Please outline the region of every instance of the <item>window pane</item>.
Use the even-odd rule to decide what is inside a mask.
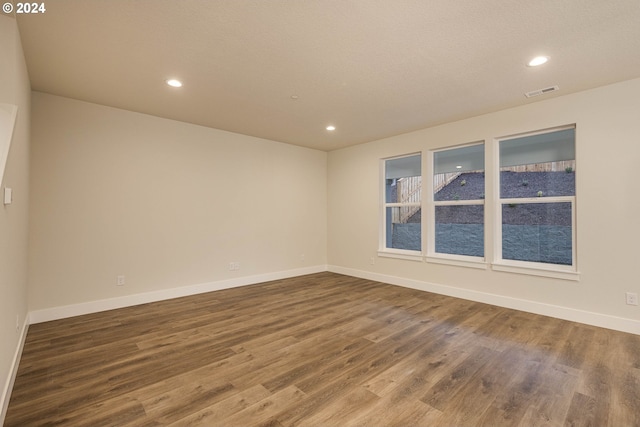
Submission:
[[[519,198],[569,196],[575,195],[575,129],[566,129],[562,130],[500,141],[500,198]]]
[[[386,247],[389,248],[421,251],[421,210],[419,206],[408,206],[406,207],[387,207],[386,212],[387,223],[386,226]]]
[[[500,168],[504,167],[540,163],[546,163],[557,162],[575,159],[575,129],[571,128],[562,130],[502,140],[500,143]]]
[[[476,144],[476,145],[434,152],[434,161],[433,192],[435,201],[476,200],[484,199],[485,188],[484,183],[484,144]]]
[[[565,265],[572,265],[572,216],[571,203],[567,202],[555,203],[502,204],[502,258],[506,259]]]
[[[484,144],[477,144],[473,145],[434,152],[434,174],[484,170]]]
[[[421,176],[421,157],[420,153],[415,155],[391,159],[385,161],[385,179],[394,179],[412,176]]]
[[[447,206],[435,206],[435,252],[440,253],[484,257],[484,205],[451,205]]]
[[[386,160],[385,163],[385,203],[420,203],[421,199],[421,183],[422,179],[421,172],[421,154]]]

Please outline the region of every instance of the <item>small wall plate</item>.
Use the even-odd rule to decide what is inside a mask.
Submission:
[[[4,205],[10,205],[12,202],[12,189],[10,188],[5,187],[4,192]]]

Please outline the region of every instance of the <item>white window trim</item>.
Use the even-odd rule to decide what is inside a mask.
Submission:
[[[430,263],[452,265],[456,266],[486,270],[489,266],[484,257],[475,257],[462,255],[444,254],[437,253],[425,256],[425,261]]]
[[[485,161],[485,175],[486,173],[486,161],[487,153],[485,140],[475,142],[432,150],[429,150],[427,154],[427,169],[426,167],[427,174],[423,173],[423,183],[427,190],[423,202],[426,206],[425,212],[429,215],[423,215],[423,221],[427,221],[426,225],[427,235],[426,242],[425,261],[431,263],[444,264],[471,268],[484,269],[488,269],[488,264],[486,259],[487,237],[486,231],[487,211],[486,213],[487,206],[486,199],[467,200],[447,201],[435,201],[433,189],[434,153],[448,150],[478,145],[484,145]],[[478,257],[463,255],[440,253],[436,252],[435,247],[435,206],[449,206],[451,205],[482,205],[484,208],[484,242],[483,242],[485,257]]]
[[[580,279],[580,273],[572,268],[570,269],[565,269],[560,266],[554,269],[554,264],[537,263],[531,262],[509,260],[495,261],[491,265],[492,270],[497,271],[538,276],[560,279],[566,280],[579,281]]]
[[[383,257],[399,259],[422,262],[423,261],[423,257],[420,251],[403,250],[401,249],[386,248],[378,251],[378,256]]]
[[[575,129],[575,124],[501,137],[494,139],[494,161],[496,178],[494,182],[494,223],[493,239],[494,255],[491,270],[578,281],[581,277],[577,267],[576,209],[576,196],[539,197],[533,198],[509,198],[501,199],[500,194],[500,142],[509,139],[536,135],[570,129]],[[530,203],[553,203],[556,202],[570,202],[572,211],[572,265],[568,266],[535,262],[503,259],[502,254],[502,204],[509,203],[525,204]],[[576,158],[577,156],[577,145],[576,147]]]
[[[401,155],[389,157],[380,159],[379,168],[379,174],[380,178],[379,187],[379,209],[380,213],[379,232],[379,248],[377,254],[382,257],[401,259],[422,262],[423,252],[419,251],[389,248],[386,241],[387,237],[386,233],[387,211],[387,207],[419,206],[424,209],[424,154],[420,151]],[[385,169],[386,161],[396,159],[414,156],[420,155],[421,161],[422,190],[420,203],[386,203],[386,171]],[[421,226],[421,244],[424,248],[424,230]]]
[[[480,269],[489,269],[496,271],[576,281],[580,281],[580,273],[577,268],[577,231],[576,196],[568,196],[504,199],[500,199],[500,141],[509,139],[575,128],[575,124],[493,138],[493,153],[485,140],[423,152],[416,152],[380,159],[380,204],[381,220],[379,226],[379,245],[378,256],[383,257]],[[556,202],[570,202],[572,206],[572,266],[526,261],[502,259],[502,204],[507,203],[554,203]],[[437,202],[433,200],[433,164],[435,152],[480,144],[485,144],[485,165],[492,165],[489,169],[485,168],[485,174],[491,174],[493,192],[485,190],[485,199],[474,200],[442,201]],[[484,239],[485,257],[435,253],[435,206],[452,204],[467,205],[483,204],[484,208]],[[394,159],[411,156],[421,154],[422,163],[421,170],[423,190],[421,203],[386,203],[385,182],[385,161]],[[397,206],[421,206],[424,213],[422,220],[421,251],[386,248],[386,208]],[[487,232],[488,221],[495,224],[490,236]],[[489,161],[492,155],[494,161]]]

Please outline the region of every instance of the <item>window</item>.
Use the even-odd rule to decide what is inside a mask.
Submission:
[[[576,202],[575,179],[576,168],[575,159],[575,127],[499,140],[499,196],[498,207],[496,211],[497,225],[496,257],[498,262],[508,265],[575,271],[576,260],[575,241],[575,206]]]
[[[428,151],[424,169],[420,153],[381,160],[382,193],[379,255],[383,256],[484,269],[489,267],[488,258],[492,258],[491,269],[572,280],[579,280],[576,262],[576,192],[575,125],[496,139],[490,145],[495,156],[485,168],[485,141]],[[422,194],[423,171],[427,194],[424,201],[424,217]],[[488,194],[486,183],[490,183]]]
[[[420,252],[422,244],[421,209],[422,178],[421,173],[421,154],[407,156],[384,160],[384,199],[383,218],[384,230],[382,234],[382,243],[383,251],[391,250],[400,253],[407,251]]]
[[[484,258],[484,209],[485,187],[484,152],[484,143],[433,152],[433,168],[432,215],[430,215],[429,255],[449,255],[469,257]]]

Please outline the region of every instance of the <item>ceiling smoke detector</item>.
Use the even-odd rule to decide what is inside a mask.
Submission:
[[[525,97],[529,98],[541,95],[559,90],[559,88],[556,84],[555,86],[553,86],[528,92],[525,93]]]

